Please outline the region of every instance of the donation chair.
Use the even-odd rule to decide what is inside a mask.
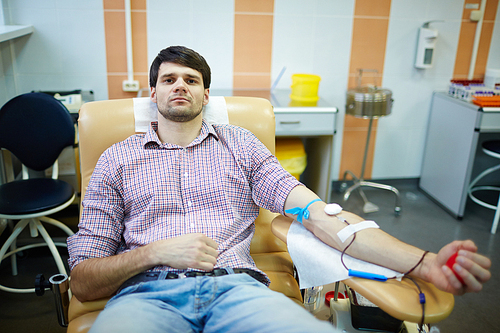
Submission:
[[[46,216],[62,210],[71,204],[75,198],[75,192],[72,186],[68,183],[58,179],[58,165],[57,160],[62,150],[67,147],[73,147],[75,140],[75,131],[73,121],[67,109],[57,100],[53,97],[42,93],[28,93],[16,97],[7,102],[0,110],[0,147],[12,152],[22,164],[22,178],[0,185],[0,220],[19,220],[9,237],[0,249],[0,262],[5,258],[11,256],[12,264],[12,274],[17,275],[16,253],[39,246],[48,246],[53,256],[60,274],[65,274],[66,270],[56,246],[66,246],[66,243],[55,243],[47,232],[42,222],[61,228],[68,235],[72,235],[73,231],[63,223]],[[39,232],[45,242],[30,244],[17,248],[16,243],[17,237],[28,226],[32,237],[37,237]],[[9,292],[24,293],[34,292],[35,288],[21,289],[0,286],[0,290]],[[34,178],[29,176],[42,172],[52,167],[52,177],[45,178],[43,173]]]
[[[115,143],[123,140],[135,133],[134,99],[121,99],[86,103],[82,106],[79,116],[79,134],[82,183],[82,198],[83,198],[91,175],[99,157],[105,149]],[[302,305],[302,298],[298,284],[294,277],[294,268],[285,244],[273,235],[271,231],[271,221],[278,215],[262,209],[255,223],[256,229],[251,245],[251,254],[258,267],[268,275],[271,281],[270,288],[286,295],[298,303]],[[225,97],[229,123],[249,129],[274,153],[275,141],[275,126],[273,109],[269,101],[260,98],[242,97]],[[87,332],[99,313],[104,307],[108,299],[85,302],[80,302],[73,296],[69,305],[68,322],[68,332]]]
[[[82,186],[82,194],[84,194],[90,177],[97,161],[102,152],[113,143],[120,141],[135,133],[134,99],[123,99],[86,103],[81,107],[79,119],[79,128]],[[302,296],[295,276],[293,263],[287,251],[286,240],[286,232],[290,224],[291,220],[283,216],[261,209],[260,213],[255,222],[256,230],[251,245],[251,254],[258,267],[268,275],[271,281],[270,289],[284,294],[299,304],[303,305]],[[225,97],[229,123],[250,129],[273,153],[275,144],[274,131],[274,116],[271,104],[265,99],[246,97]],[[99,313],[104,307],[109,298],[85,302],[80,302],[73,296],[68,306],[63,299],[62,306],[66,311],[65,318],[68,323],[68,332],[87,332]],[[415,290],[406,284],[401,287],[393,289],[381,287],[381,292],[375,293],[376,297],[372,297],[373,293],[368,291],[370,300],[377,303],[388,303],[387,308],[396,307],[402,313],[405,309],[400,302],[391,300],[399,297],[399,293],[404,293],[403,298],[409,298],[409,294],[415,296]],[[436,298],[438,304],[426,310],[426,322],[433,322],[447,316],[453,306],[453,297],[445,296],[446,304],[440,297],[428,296],[432,299]],[[415,309],[412,319],[416,319],[421,313]],[[67,288],[63,287],[64,296],[68,297]],[[363,281],[359,281],[360,291],[363,287]],[[63,277],[57,277],[62,281],[67,282]],[[430,285],[427,290],[435,291]],[[369,289],[373,286],[368,284],[365,288]],[[445,308],[439,311],[433,308]],[[55,291],[59,292],[59,288],[55,287]],[[438,290],[436,293],[442,296]]]

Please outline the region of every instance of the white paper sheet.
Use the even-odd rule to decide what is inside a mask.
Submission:
[[[287,237],[287,247],[293,261],[298,271],[300,288],[308,288],[332,283],[349,278],[347,270],[345,269],[340,260],[341,252],[325,244],[298,222],[294,221],[289,229]],[[344,261],[348,268],[383,275],[390,277],[397,275],[398,272],[354,258],[348,255],[344,255]]]

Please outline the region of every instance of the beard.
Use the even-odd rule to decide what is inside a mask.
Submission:
[[[166,104],[157,104],[158,110],[162,117],[168,120],[175,122],[188,122],[194,119],[199,116],[203,109],[203,105],[201,102],[193,103],[193,100],[190,96],[181,96],[189,101],[189,105],[172,105],[169,103],[170,97]],[[180,97],[178,96],[174,96],[171,98]]]

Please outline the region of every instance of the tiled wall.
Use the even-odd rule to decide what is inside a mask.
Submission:
[[[11,49],[9,41],[0,44],[3,67],[6,73],[10,73],[6,78],[6,91],[1,91],[0,96],[11,97],[18,94],[35,90],[68,90],[77,89],[94,90],[96,99],[106,99],[108,95],[106,69],[106,41],[104,37],[104,16],[102,0],[88,0],[84,1],[70,0],[2,0],[6,24],[34,25],[35,33],[28,36],[19,38],[12,42],[12,52],[14,59],[10,57]]]
[[[111,98],[126,98],[135,97],[137,93],[122,91],[122,82],[128,79],[127,66],[127,56],[125,10],[124,0],[104,0],[103,2],[106,45],[107,73],[108,93]],[[147,37],[146,0],[133,0],[131,3],[131,22],[132,42],[133,48],[132,52],[134,79],[139,81],[141,87],[148,88],[148,80]]]
[[[362,84],[375,84],[379,86],[383,85],[382,81],[389,23],[391,0],[380,0],[376,1],[366,0],[359,0],[355,2],[351,48],[351,54],[349,70],[348,89],[356,88],[360,69],[367,69],[366,74],[362,76]],[[360,177],[364,150],[366,146],[369,120],[346,115],[344,123],[344,131],[339,176],[341,180],[346,170],[350,170]],[[375,142],[377,131],[377,120],[373,121],[366,167],[364,175],[369,177],[372,173],[372,165]],[[373,70],[377,72],[369,72]]]
[[[493,29],[492,37],[488,57],[487,68],[500,68],[500,11],[500,3],[497,7],[497,11],[495,17],[495,21]]]
[[[184,45],[197,51],[204,56],[211,67],[212,75],[211,89],[226,89],[233,86],[233,58],[235,5],[234,0],[220,0],[216,1],[194,0],[179,1],[175,0],[148,0],[147,5],[148,57],[148,65],[160,50],[171,45]]]
[[[322,76],[319,95],[339,108],[337,132],[334,146],[332,179],[338,179],[347,168],[359,174],[368,121],[344,115],[345,91],[354,86],[358,68],[378,69],[377,83],[392,91],[395,102],[390,116],[380,119],[375,123],[366,176],[373,179],[419,177],[432,91],[446,90],[450,78],[467,76],[475,25],[468,20],[470,10],[465,9],[466,4],[480,3],[480,0],[192,0],[132,0],[132,14],[134,77],[146,89],[149,64],[160,49],[170,45],[185,45],[202,53],[212,67],[212,89],[268,89],[284,68],[286,72],[277,85],[278,89],[289,89],[293,73],[313,73]],[[9,42],[0,43],[0,98],[2,103],[16,94],[33,90],[92,89],[97,99],[120,98],[136,95],[121,91],[121,83],[127,76],[125,38],[125,23],[124,0],[3,0],[4,21],[13,24],[32,24],[36,31],[32,35]],[[500,68],[500,11],[497,0],[488,0],[474,76],[481,77],[487,67]],[[414,63],[418,28],[429,20],[442,20],[431,24],[439,33],[433,67],[425,70],[414,69]],[[373,77],[367,74],[365,81],[373,81]]]
[[[455,61],[454,76],[456,78],[467,78],[468,76],[472,54],[471,52],[476,32],[477,22],[470,22],[470,14],[473,9],[467,8],[464,6],[461,24],[460,36],[459,38],[457,54]],[[495,22],[495,18],[497,13],[498,1],[490,0],[486,2],[485,13],[483,20],[480,42],[478,50],[476,65],[475,64],[473,78],[483,78],[486,68]],[[480,4],[480,0],[465,0],[466,4]]]
[[[272,42],[274,0],[246,1],[248,0],[235,0],[234,41],[233,86],[236,89],[248,89],[271,88]]]
[[[419,177],[420,173],[432,92],[436,90],[446,91],[449,80],[455,76],[455,65],[464,54],[470,54],[472,48],[460,45],[459,41],[464,39],[462,26],[469,20],[463,20],[466,1],[447,0],[435,1],[416,1],[392,0],[384,69],[383,85],[391,89],[395,100],[392,115],[379,119],[373,164],[372,177],[379,178]],[[443,22],[431,23],[431,27],[439,31],[434,60],[434,67],[423,70],[413,68],[414,55],[416,47],[417,29],[422,23],[431,20],[442,20]],[[498,0],[488,0],[487,17],[493,12],[497,12]],[[486,57],[499,57],[500,55],[492,53],[488,54],[478,54],[478,63],[484,62]],[[467,3],[474,2],[479,4],[479,0],[467,0]],[[482,70],[476,73],[482,76],[484,66]],[[500,35],[495,35],[498,40]]]

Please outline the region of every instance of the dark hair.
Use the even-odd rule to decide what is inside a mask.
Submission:
[[[194,69],[202,74],[203,84],[205,89],[210,88],[211,76],[210,68],[205,59],[199,54],[193,50],[190,49],[183,46],[171,46],[160,51],[156,58],[153,61],[150,68],[149,79],[149,83],[150,87],[156,87],[160,65],[165,62],[169,62],[188,67]]]

